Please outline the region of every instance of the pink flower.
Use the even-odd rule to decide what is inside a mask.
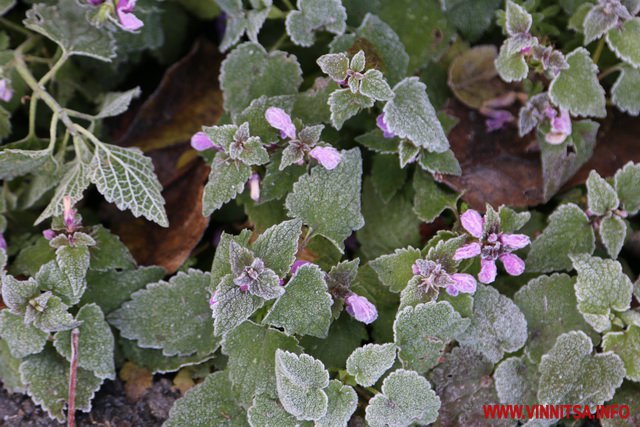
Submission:
[[[1,232],[0,234],[0,250],[2,250],[6,251],[7,249],[7,244],[3,234]]]
[[[545,139],[548,143],[556,145],[564,142],[568,136],[570,136],[572,132],[572,125],[570,116],[567,110],[561,108],[559,116],[555,115],[551,116],[547,114],[551,122],[551,130],[545,135]]]
[[[116,12],[122,28],[128,31],[135,31],[143,27],[144,23],[138,18],[133,14],[136,4],[136,0],[117,0]]]
[[[364,297],[351,292],[344,300],[347,313],[357,320],[366,324],[370,324],[377,319],[378,314],[375,306]]]
[[[205,132],[198,132],[192,136],[191,141],[191,145],[195,150],[199,151],[203,151],[209,149],[215,149],[219,148],[208,136]]]
[[[465,293],[474,293],[477,285],[475,278],[469,274],[463,273],[455,273],[451,274],[446,271],[443,265],[435,261],[427,259],[418,259],[412,266],[412,271],[418,280],[418,288],[421,294],[437,294],[440,288],[444,288],[450,295],[455,296],[460,292]]]
[[[46,240],[51,240],[57,235],[56,232],[50,229],[47,229],[42,232],[43,236]]]
[[[209,303],[211,310],[218,302],[217,297],[217,293],[218,292],[214,291],[210,298]]]
[[[477,211],[470,209],[460,216],[460,220],[463,227],[471,236],[475,237],[478,241],[467,244],[456,250],[453,259],[458,260],[472,258],[479,255],[481,259],[481,269],[478,275],[478,280],[483,283],[492,283],[495,279],[497,274],[496,261],[500,260],[503,264],[507,273],[513,276],[517,276],[523,273],[525,269],[525,262],[512,252],[525,247],[530,244],[530,238],[523,234],[514,234],[502,233],[499,229],[499,223],[493,224],[485,230],[485,221]]]
[[[4,101],[5,102],[9,102],[13,96],[13,90],[10,86],[10,82],[6,79],[0,79],[0,100]]]
[[[249,179],[248,183],[249,185],[250,192],[250,196],[253,201],[258,202],[260,198],[260,175],[256,173],[253,173]]]
[[[486,128],[488,132],[492,132],[504,128],[507,123],[514,121],[514,117],[509,111],[503,110],[487,110],[486,113],[489,116],[485,122]]]
[[[453,296],[457,296],[459,292],[473,294],[476,290],[477,284],[476,280],[472,275],[464,273],[455,273],[449,276],[455,283],[448,285],[446,289],[447,293]]]
[[[327,147],[319,146],[314,148],[309,152],[309,156],[317,160],[325,169],[330,170],[335,169],[340,163],[342,159],[340,153],[336,149],[332,147]]]
[[[309,264],[311,264],[311,262],[309,261],[298,259],[296,259],[292,265],[290,269],[290,273],[292,276],[296,274],[297,270],[304,265]]]
[[[106,1],[104,0],[87,0],[88,3],[94,6],[97,6],[102,4]]]
[[[295,126],[292,121],[290,116],[283,110],[277,107],[269,107],[265,113],[265,118],[270,125],[276,129],[278,129],[282,138],[284,139],[288,138],[293,140],[297,138],[296,130]]]
[[[77,211],[72,206],[72,202],[70,196],[64,196],[63,201],[63,221],[68,233],[73,233],[80,225],[80,221],[77,215]]]
[[[376,124],[379,129],[382,130],[384,138],[394,138],[396,135],[391,131],[390,130],[384,119],[384,113],[379,114],[376,119]]]

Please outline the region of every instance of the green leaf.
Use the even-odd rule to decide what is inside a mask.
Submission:
[[[460,176],[462,172],[460,165],[452,150],[450,149],[442,153],[435,153],[423,152],[419,160],[419,165],[422,169],[434,174],[438,173],[451,175]]]
[[[2,299],[4,304],[16,315],[23,315],[29,306],[31,300],[39,295],[39,290],[38,283],[32,278],[23,281],[19,280],[12,276],[7,274],[1,274],[0,278],[2,281]]]
[[[562,270],[570,270],[572,265],[569,255],[574,254],[592,254],[595,248],[595,236],[588,218],[577,205],[570,203],[559,206],[549,217],[549,223],[541,235],[531,244],[531,248],[526,261],[528,270],[532,272],[540,272],[544,273]],[[571,240],[565,237],[571,235]]]
[[[499,207],[500,227],[503,233],[512,233],[520,229],[526,225],[529,221],[531,217],[531,213],[527,211],[517,212],[514,210],[503,205]]]
[[[540,404],[559,404],[565,402],[581,405],[588,405],[593,408],[611,399],[615,391],[622,383],[625,372],[623,361],[616,354],[606,353],[592,355],[593,346],[588,336],[580,330],[563,334],[559,337],[551,351],[543,356],[539,367],[540,379],[538,393],[538,400]]]
[[[249,180],[251,173],[250,167],[240,162],[236,162],[229,160],[223,153],[218,153],[213,161],[207,183],[204,188],[203,201],[203,215],[208,216],[218,209],[224,204],[230,201],[243,191],[245,187],[245,183]]]
[[[630,325],[625,332],[610,332],[604,335],[602,347],[605,352],[611,351],[618,355],[623,360],[626,372],[626,378],[636,382],[640,381],[640,327],[634,325]]]
[[[222,63],[220,75],[220,84],[223,91],[225,110],[234,115],[239,113],[251,104],[253,100],[261,96],[293,95],[297,93],[298,88],[302,82],[302,72],[295,56],[281,51],[276,51],[269,53],[259,44],[252,42],[247,42],[240,45],[231,52]]]
[[[61,296],[66,297],[65,303],[72,305],[78,303],[86,288],[86,273],[89,267],[90,257],[88,247],[78,245],[76,246],[61,246],[56,251],[56,258],[55,265],[60,274],[54,274],[49,280],[57,278],[58,283],[56,288],[49,288],[40,283],[41,279],[41,275],[42,269],[36,277],[39,283],[41,288],[50,289],[59,292]],[[66,292],[60,292],[66,286]],[[53,263],[48,264],[53,266]]]
[[[239,235],[234,236],[224,232],[222,233],[216,249],[211,271],[211,281],[212,289],[215,290],[222,279],[225,276],[232,273],[229,257],[231,241],[233,241],[243,247],[248,248],[251,235],[251,231],[247,229],[243,229]]]
[[[419,219],[428,223],[433,222],[445,209],[449,209],[455,212],[457,208],[457,202],[460,196],[458,193],[446,190],[440,187],[431,176],[422,171],[416,169],[413,180],[413,187],[415,192],[413,209]]]
[[[164,205],[164,200],[161,194],[162,187],[155,174],[153,164],[150,158],[144,156],[138,148],[126,148],[110,145],[96,145],[94,156],[90,166],[93,172],[90,178],[100,192],[108,202],[115,203],[118,208],[122,210],[129,209],[135,217],[143,216],[149,220],[155,222],[164,227],[168,227],[168,220]]]
[[[290,427],[298,427],[306,424],[301,424],[297,419],[286,411],[279,401],[273,399],[263,394],[255,396],[251,406],[248,411],[248,421],[250,425],[254,427],[267,426]]]
[[[363,109],[373,107],[375,100],[358,92],[354,93],[349,89],[338,89],[331,93],[328,99],[328,104],[330,108],[331,116],[331,123],[337,130],[341,129],[344,122],[354,116]]]
[[[384,381],[382,387],[382,393],[376,395],[370,400],[366,410],[366,420],[371,427],[400,426],[408,426],[414,423],[423,424],[430,424],[437,419],[440,406],[440,400],[427,380],[416,372],[399,369],[390,374]]]
[[[526,318],[529,337],[525,351],[531,360],[538,363],[541,357],[553,347],[558,336],[566,332],[579,330],[585,332],[593,339],[598,338],[577,309],[577,302],[574,290],[575,279],[565,274],[554,274],[550,276],[540,276],[531,280],[514,294],[514,302],[521,310]]]
[[[636,214],[640,208],[640,195],[637,190],[637,189],[640,184],[640,164],[635,164],[629,161],[624,167],[617,171],[614,178],[616,191],[618,195],[623,208],[625,210],[631,215]]]
[[[97,377],[103,379],[115,379],[114,348],[114,337],[99,306],[95,304],[82,306],[76,316],[76,321],[82,322],[78,328],[79,332],[78,343],[78,366],[92,372]],[[71,362],[71,331],[63,331],[55,334],[54,339],[54,346],[58,352]]]
[[[346,368],[348,373],[355,378],[357,383],[365,387],[373,386],[382,376],[388,370],[393,366],[396,358],[396,345],[391,342],[386,344],[368,344],[362,347],[357,348],[349,357],[346,362]]]
[[[38,328],[46,332],[53,332],[70,329],[79,325],[67,311],[69,307],[63,303],[59,297],[55,296],[50,292],[45,292],[34,298],[30,301],[25,313],[25,323],[31,323]]]
[[[384,105],[385,121],[389,130],[401,138],[408,138],[417,146],[432,152],[441,153],[449,150],[449,143],[434,109],[430,102],[426,92],[426,86],[416,77],[410,77],[402,80],[392,89],[396,96]]]
[[[161,349],[166,356],[198,354],[202,355],[212,353],[217,347],[220,341],[214,337],[209,304],[210,274],[191,269],[186,273],[180,272],[168,282],[163,281],[149,284],[146,288],[133,293],[131,300],[123,304],[121,308],[111,313],[108,318],[110,323],[118,329],[123,337],[136,340],[141,347]]]
[[[379,101],[387,101],[393,98],[394,94],[383,75],[379,70],[373,69],[369,69],[364,75],[360,83],[360,93],[364,95]]]
[[[620,75],[614,84],[611,89],[612,102],[622,111],[634,116],[638,116],[640,113],[640,71],[627,65],[622,66]]]
[[[586,182],[588,202],[588,208],[594,215],[603,216],[610,211],[617,208],[620,203],[617,194],[613,187],[594,170],[591,170]]]
[[[347,16],[346,11],[340,0],[298,0],[297,4],[298,10],[291,11],[287,14],[286,23],[286,30],[294,44],[305,47],[311,47],[315,42],[315,31],[322,29],[337,35],[344,33],[346,26],[346,20]]]
[[[327,290],[327,285],[324,279],[324,273],[316,265],[302,265],[285,288],[285,293],[278,299],[264,319],[264,323],[283,328],[287,335],[309,335],[323,338],[327,336],[332,316],[331,306],[333,301]]]
[[[520,81],[527,77],[529,70],[529,68],[523,56],[519,52],[513,53],[512,39],[506,39],[501,47],[498,55],[494,62],[496,69],[502,80],[506,82],[515,82]]]
[[[578,275],[575,288],[578,305],[578,309],[583,315],[586,321],[598,332],[604,332],[611,327],[610,315],[612,310],[620,312],[629,309],[633,290],[633,284],[627,275],[622,272],[622,267],[617,261],[592,257],[587,254],[570,256]]]
[[[505,353],[510,353],[518,350],[523,347],[527,339],[527,323],[524,315],[512,300],[498,292],[494,287],[479,285],[474,296],[473,313],[470,326],[456,338],[460,344],[470,346],[478,350],[494,363],[502,359]]]
[[[497,366],[494,373],[494,380],[497,393],[502,404],[522,404],[533,405],[537,403],[537,397],[538,377],[537,366],[525,357],[511,357],[506,359]]]
[[[247,404],[252,401],[253,397],[264,393],[270,397],[276,397],[275,355],[278,349],[288,350],[294,352],[300,352],[301,348],[297,345],[297,341],[281,332],[264,326],[257,325],[250,321],[246,321],[225,335],[222,344],[222,352],[230,357],[226,368],[230,379],[238,393],[240,401]]]
[[[326,415],[328,407],[328,395],[322,390],[329,385],[329,375],[321,362],[305,354],[297,355],[287,351],[277,350],[275,370],[278,396],[285,409],[300,420],[318,420]]]
[[[342,160],[338,166],[331,171],[319,166],[312,168],[310,174],[302,176],[294,185],[293,190],[286,198],[286,206],[290,216],[300,219],[317,233],[332,241],[336,246],[342,249],[344,240],[355,230],[360,229],[364,224],[364,220],[360,212],[360,190],[362,170],[361,156],[358,148],[341,152]]]
[[[183,367],[197,365],[206,362],[214,356],[212,354],[203,356],[195,354],[190,356],[167,356],[163,355],[162,350],[156,349],[142,348],[137,345],[135,341],[125,339],[120,337],[118,341],[118,347],[124,359],[132,362],[141,367],[147,368],[153,373],[165,373],[178,371]]]
[[[70,196],[72,205],[82,199],[84,191],[90,184],[90,170],[88,165],[77,159],[73,162],[65,166],[67,170],[58,184],[54,194],[50,202],[35,222],[35,226],[50,217],[62,215],[63,210],[63,197]]]
[[[610,257],[614,259],[617,259],[626,239],[627,231],[627,225],[623,219],[616,215],[610,215],[603,218],[599,228],[599,233],[602,241]]]
[[[565,57],[570,68],[561,71],[550,84],[549,93],[552,102],[560,107],[568,110],[573,116],[592,116],[601,118],[606,116],[605,99],[605,93],[597,78],[598,68],[592,61],[589,52],[580,46]]]
[[[226,371],[218,371],[207,376],[204,381],[191,389],[180,399],[176,401],[169,413],[169,418],[163,425],[167,427],[207,427],[214,426],[243,427],[247,425],[247,416],[245,410],[239,405]]]
[[[27,392],[36,404],[40,405],[51,417],[62,423],[65,419],[64,411],[68,394],[69,363],[48,346],[44,351],[36,355],[28,356],[20,366],[21,379],[27,387]],[[95,376],[91,372],[78,367],[75,406],[77,410],[87,412],[91,411],[91,401],[95,393],[100,387],[103,380]]]
[[[413,307],[406,307],[399,312],[394,323],[394,330],[395,342],[399,349],[399,356],[404,368],[415,370],[419,373],[425,373],[435,366],[448,343],[470,326],[470,321],[461,317],[448,302],[441,302],[431,302]],[[482,303],[482,296],[479,302]]]
[[[637,408],[640,404],[640,386],[637,384],[626,382],[616,392],[614,398],[607,404],[620,406],[626,405],[630,408]],[[634,427],[640,423],[640,415],[637,411],[633,411],[628,418],[624,419],[620,418],[621,417],[604,418],[600,421],[603,427]]]
[[[101,225],[92,227],[90,233],[91,237],[95,240],[96,244],[88,249],[91,256],[90,268],[95,271],[105,271],[117,269],[128,270],[136,267],[135,259],[134,259],[126,245],[121,241],[118,235],[112,233]]]
[[[288,113],[292,110],[296,97],[292,95],[286,95],[282,96],[275,96],[271,97],[263,96],[253,100],[240,114],[234,117],[235,123],[242,123],[247,122],[251,130],[251,135],[259,137],[264,145],[279,142],[279,131],[271,126],[267,121],[265,117],[266,110],[270,107],[277,107],[282,109]],[[261,198],[265,195],[261,193]]]
[[[388,287],[393,292],[400,292],[405,288],[409,280],[413,277],[412,266],[421,256],[420,250],[410,247],[403,249],[396,249],[393,254],[383,255],[369,262],[370,266],[377,274],[382,284]]]
[[[261,258],[267,267],[273,270],[279,277],[283,277],[288,273],[291,266],[295,260],[295,255],[298,248],[298,240],[300,236],[301,221],[297,220],[288,220],[269,228],[253,243],[252,248],[257,257]]]
[[[10,393],[20,393],[24,394],[26,390],[25,386],[22,382],[20,375],[19,368],[21,360],[13,357],[10,352],[9,345],[6,340],[0,340],[0,378],[2,381],[2,387]]]
[[[463,35],[464,39],[473,42],[477,41],[490,27],[494,20],[496,11],[503,2],[500,0],[479,0],[472,2],[468,2],[464,0],[446,0],[442,3],[445,7],[447,19],[455,26],[459,33]]]
[[[638,41],[640,38],[640,18],[636,17],[626,22],[619,28],[615,28],[607,32],[606,39],[608,45],[615,54],[622,60],[636,68],[640,67],[640,52],[637,47]]]
[[[40,149],[39,141],[28,141],[9,144],[3,146],[0,152],[0,179],[7,180],[11,180],[16,177],[28,174],[39,168],[51,158],[51,152],[48,148]]]
[[[219,337],[231,330],[246,320],[258,309],[265,303],[263,299],[247,292],[242,292],[238,286],[233,281],[233,276],[229,274],[223,277],[216,290],[216,298],[218,302],[215,305],[213,310],[214,324],[214,334]]]
[[[407,175],[407,170],[400,167],[397,157],[393,155],[375,154],[373,157],[373,161],[371,173],[371,177],[372,183],[377,193],[384,203],[389,203],[390,201],[404,185]]]
[[[507,33],[512,36],[522,33],[528,33],[531,27],[533,19],[532,17],[525,8],[516,3],[511,0],[507,0],[506,5],[506,22],[505,24]]]
[[[100,119],[117,116],[127,111],[132,101],[140,96],[141,92],[139,86],[124,92],[112,92],[105,94],[103,99],[102,99],[99,112],[93,117]]]
[[[349,68],[349,58],[345,53],[341,52],[339,53],[323,55],[316,60],[316,62],[322,71],[334,80],[339,81],[344,80],[347,75],[347,72]]]
[[[260,204],[284,198],[292,189],[294,184],[306,170],[305,166],[296,165],[292,165],[281,170],[279,169],[282,157],[282,152],[276,152],[272,157],[270,162],[266,167],[266,173],[261,181],[260,190]]]
[[[12,357],[20,359],[31,354],[38,353],[43,349],[47,341],[49,335],[32,325],[25,324],[22,317],[11,313],[7,310],[0,310],[0,336],[7,344]]]
[[[315,426],[320,427],[346,427],[357,407],[358,397],[353,388],[347,385],[343,385],[339,380],[331,380],[325,391],[328,397],[328,407],[326,415],[316,422]]]
[[[116,55],[116,48],[113,36],[106,27],[99,28],[91,24],[87,18],[87,14],[92,10],[91,6],[80,4],[73,0],[60,0],[54,5],[48,5],[44,3],[35,4],[26,14],[27,18],[23,22],[28,29],[39,33],[50,39],[60,46],[68,55],[75,55],[86,56],[103,61],[110,62]]]
[[[616,13],[611,13],[605,10],[602,4],[598,4],[587,12],[582,23],[582,31],[584,34],[584,44],[586,45],[599,38],[611,29],[615,27],[619,19]]]

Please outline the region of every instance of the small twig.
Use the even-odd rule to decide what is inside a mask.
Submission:
[[[76,395],[77,375],[78,353],[79,329],[76,328],[71,331],[71,356],[70,369],[69,382],[68,405],[68,412],[67,416],[68,420],[68,427],[75,427],[75,405]]]

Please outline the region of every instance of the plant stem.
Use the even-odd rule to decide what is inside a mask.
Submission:
[[[288,9],[291,10],[296,10],[290,1],[291,0],[283,0],[283,2]]]
[[[286,32],[275,42],[275,44],[271,47],[270,52],[272,52],[276,50],[287,40],[288,36]]]
[[[69,56],[64,50],[60,55],[51,69],[41,78],[39,82],[38,81],[39,86],[43,87],[49,80],[55,77],[55,75],[59,69],[67,60]]]
[[[0,24],[10,29],[26,36],[30,36],[30,32],[21,26],[5,18],[0,18]]]
[[[68,412],[67,416],[68,420],[68,427],[75,427],[75,404],[76,396],[77,374],[78,352],[79,329],[75,328],[71,331],[71,356],[69,380],[68,399]]]
[[[597,65],[598,63],[604,48],[605,42],[605,41],[604,37],[601,37],[597,44],[596,49],[593,55],[593,62]]]
[[[599,74],[598,79],[601,80],[613,73],[617,72],[622,71],[622,67],[619,63],[617,65],[609,67]]]

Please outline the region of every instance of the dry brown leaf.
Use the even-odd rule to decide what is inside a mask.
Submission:
[[[130,401],[138,401],[152,385],[153,381],[153,377],[150,371],[145,368],[140,367],[129,361],[126,361],[120,371],[119,376],[124,383],[125,393],[127,397]]]

